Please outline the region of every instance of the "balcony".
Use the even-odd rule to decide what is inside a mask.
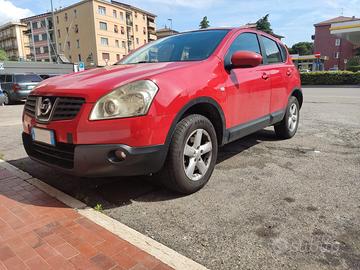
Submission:
[[[156,28],[156,24],[153,22],[148,21],[148,27],[151,28],[155,29]]]
[[[149,34],[149,40],[152,41],[157,40],[157,36],[153,34]]]

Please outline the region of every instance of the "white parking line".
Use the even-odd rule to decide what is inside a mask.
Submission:
[[[90,220],[142,250],[155,257],[159,260],[173,268],[179,270],[207,270],[206,267],[184,256],[151,238],[146,236],[116,220],[89,207],[85,204],[78,200],[47,184],[12,165],[1,159],[0,160],[0,166],[13,172],[16,176],[33,185],[49,195],[57,199],[75,210],[81,215],[89,219]]]

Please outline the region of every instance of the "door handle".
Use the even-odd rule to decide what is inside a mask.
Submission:
[[[262,79],[266,80],[269,79],[269,75],[268,74],[264,72],[262,75]]]
[[[286,76],[291,76],[292,75],[292,71],[289,69],[288,69],[286,74],[288,75]]]

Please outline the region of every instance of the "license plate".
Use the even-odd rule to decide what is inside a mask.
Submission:
[[[32,137],[33,140],[39,142],[55,146],[55,138],[53,130],[41,129],[33,127],[31,131]]]

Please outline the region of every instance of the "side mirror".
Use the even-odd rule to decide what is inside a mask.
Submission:
[[[236,51],[232,56],[231,58],[232,68],[249,68],[258,66],[262,63],[263,57],[259,54],[254,52],[248,51]]]

